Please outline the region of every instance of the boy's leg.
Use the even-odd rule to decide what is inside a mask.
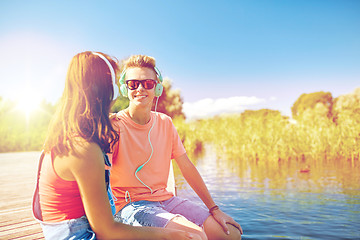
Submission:
[[[209,240],[240,240],[241,236],[240,232],[237,228],[230,224],[227,224],[230,234],[228,235],[226,234],[220,224],[211,216],[210,216],[205,220],[204,225],[204,229],[207,236]]]
[[[207,237],[203,229],[197,225],[191,222],[185,218],[181,216],[177,216],[170,220],[166,226],[166,228],[173,229],[175,229],[185,231],[192,233],[194,233],[199,236],[198,237],[199,240],[207,240]]]
[[[168,228],[186,231],[197,234],[193,240],[207,240],[206,234],[202,228],[188,220],[184,217],[178,214],[171,213],[164,208],[164,204],[160,202],[139,201],[137,202],[133,202],[127,205],[114,216],[115,221],[124,223],[129,225],[136,226],[147,226]]]
[[[178,197],[174,197],[170,199],[161,203],[164,207],[165,210],[171,213],[178,214],[185,217],[184,220],[194,223],[199,226],[203,227],[208,239],[220,239],[218,240],[225,239],[241,239],[241,235],[239,230],[235,227],[229,224],[228,225],[229,230],[230,234],[228,235],[225,233],[221,226],[210,214],[206,208],[191,201]],[[181,221],[180,219],[177,220]]]
[[[167,227],[197,233],[203,240],[207,238],[203,228],[202,227],[204,222],[210,215],[207,209],[200,205],[196,203],[180,197],[172,197],[171,199],[161,202],[160,202],[164,209],[169,212],[181,216],[177,216],[168,223]]]

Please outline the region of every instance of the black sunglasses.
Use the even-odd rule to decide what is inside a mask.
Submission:
[[[151,79],[147,79],[143,80],[128,80],[127,79],[126,84],[129,90],[134,90],[138,88],[140,84],[146,89],[149,90],[153,88],[155,86],[156,82],[155,80]]]

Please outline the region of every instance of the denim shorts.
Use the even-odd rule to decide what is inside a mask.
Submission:
[[[166,227],[169,221],[173,219],[174,217],[181,216],[201,227],[205,221],[210,215],[207,209],[200,205],[186,199],[178,197],[173,197],[168,200],[158,202],[146,201],[142,201],[132,202],[128,204],[122,209],[114,216],[115,221],[134,226]]]
[[[73,240],[77,239],[86,240],[91,240],[96,239],[96,235],[92,230],[86,217],[85,216],[75,219],[67,220],[60,222],[52,223],[40,222],[43,232],[44,237],[49,240],[56,239],[69,239]]]

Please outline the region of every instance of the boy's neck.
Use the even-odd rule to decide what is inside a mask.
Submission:
[[[150,120],[150,118],[151,108],[139,108],[133,107],[130,103],[130,105],[125,111],[129,116],[132,120],[138,124],[143,125],[147,124]]]

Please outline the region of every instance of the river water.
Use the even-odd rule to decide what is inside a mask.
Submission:
[[[227,213],[240,223],[244,231],[243,239],[360,239],[360,162],[343,161],[295,162],[297,161],[272,163],[266,162],[250,163],[236,159],[228,159],[218,156],[209,146],[203,156],[195,159],[195,164],[209,189],[216,203]],[[15,176],[30,180],[34,179],[39,153],[11,153],[9,154],[0,154],[0,160],[2,160],[2,170],[15,169],[13,165],[15,161],[18,166]],[[187,184],[174,163],[175,169],[175,177],[178,195],[200,202],[194,193]],[[2,178],[1,184],[8,184],[7,182],[15,178]],[[33,188],[31,184],[30,196]],[[7,194],[7,187],[3,193]]]
[[[360,239],[360,169],[359,162],[344,161],[330,162],[322,161],[311,163],[303,161],[299,162],[253,163],[246,163],[235,159],[229,160],[223,159],[208,148],[205,155],[196,160],[195,164],[209,189],[215,201],[223,211],[232,216],[242,227],[244,231],[243,239]],[[179,170],[175,167],[175,176],[178,195],[200,202],[194,193],[182,177]]]

